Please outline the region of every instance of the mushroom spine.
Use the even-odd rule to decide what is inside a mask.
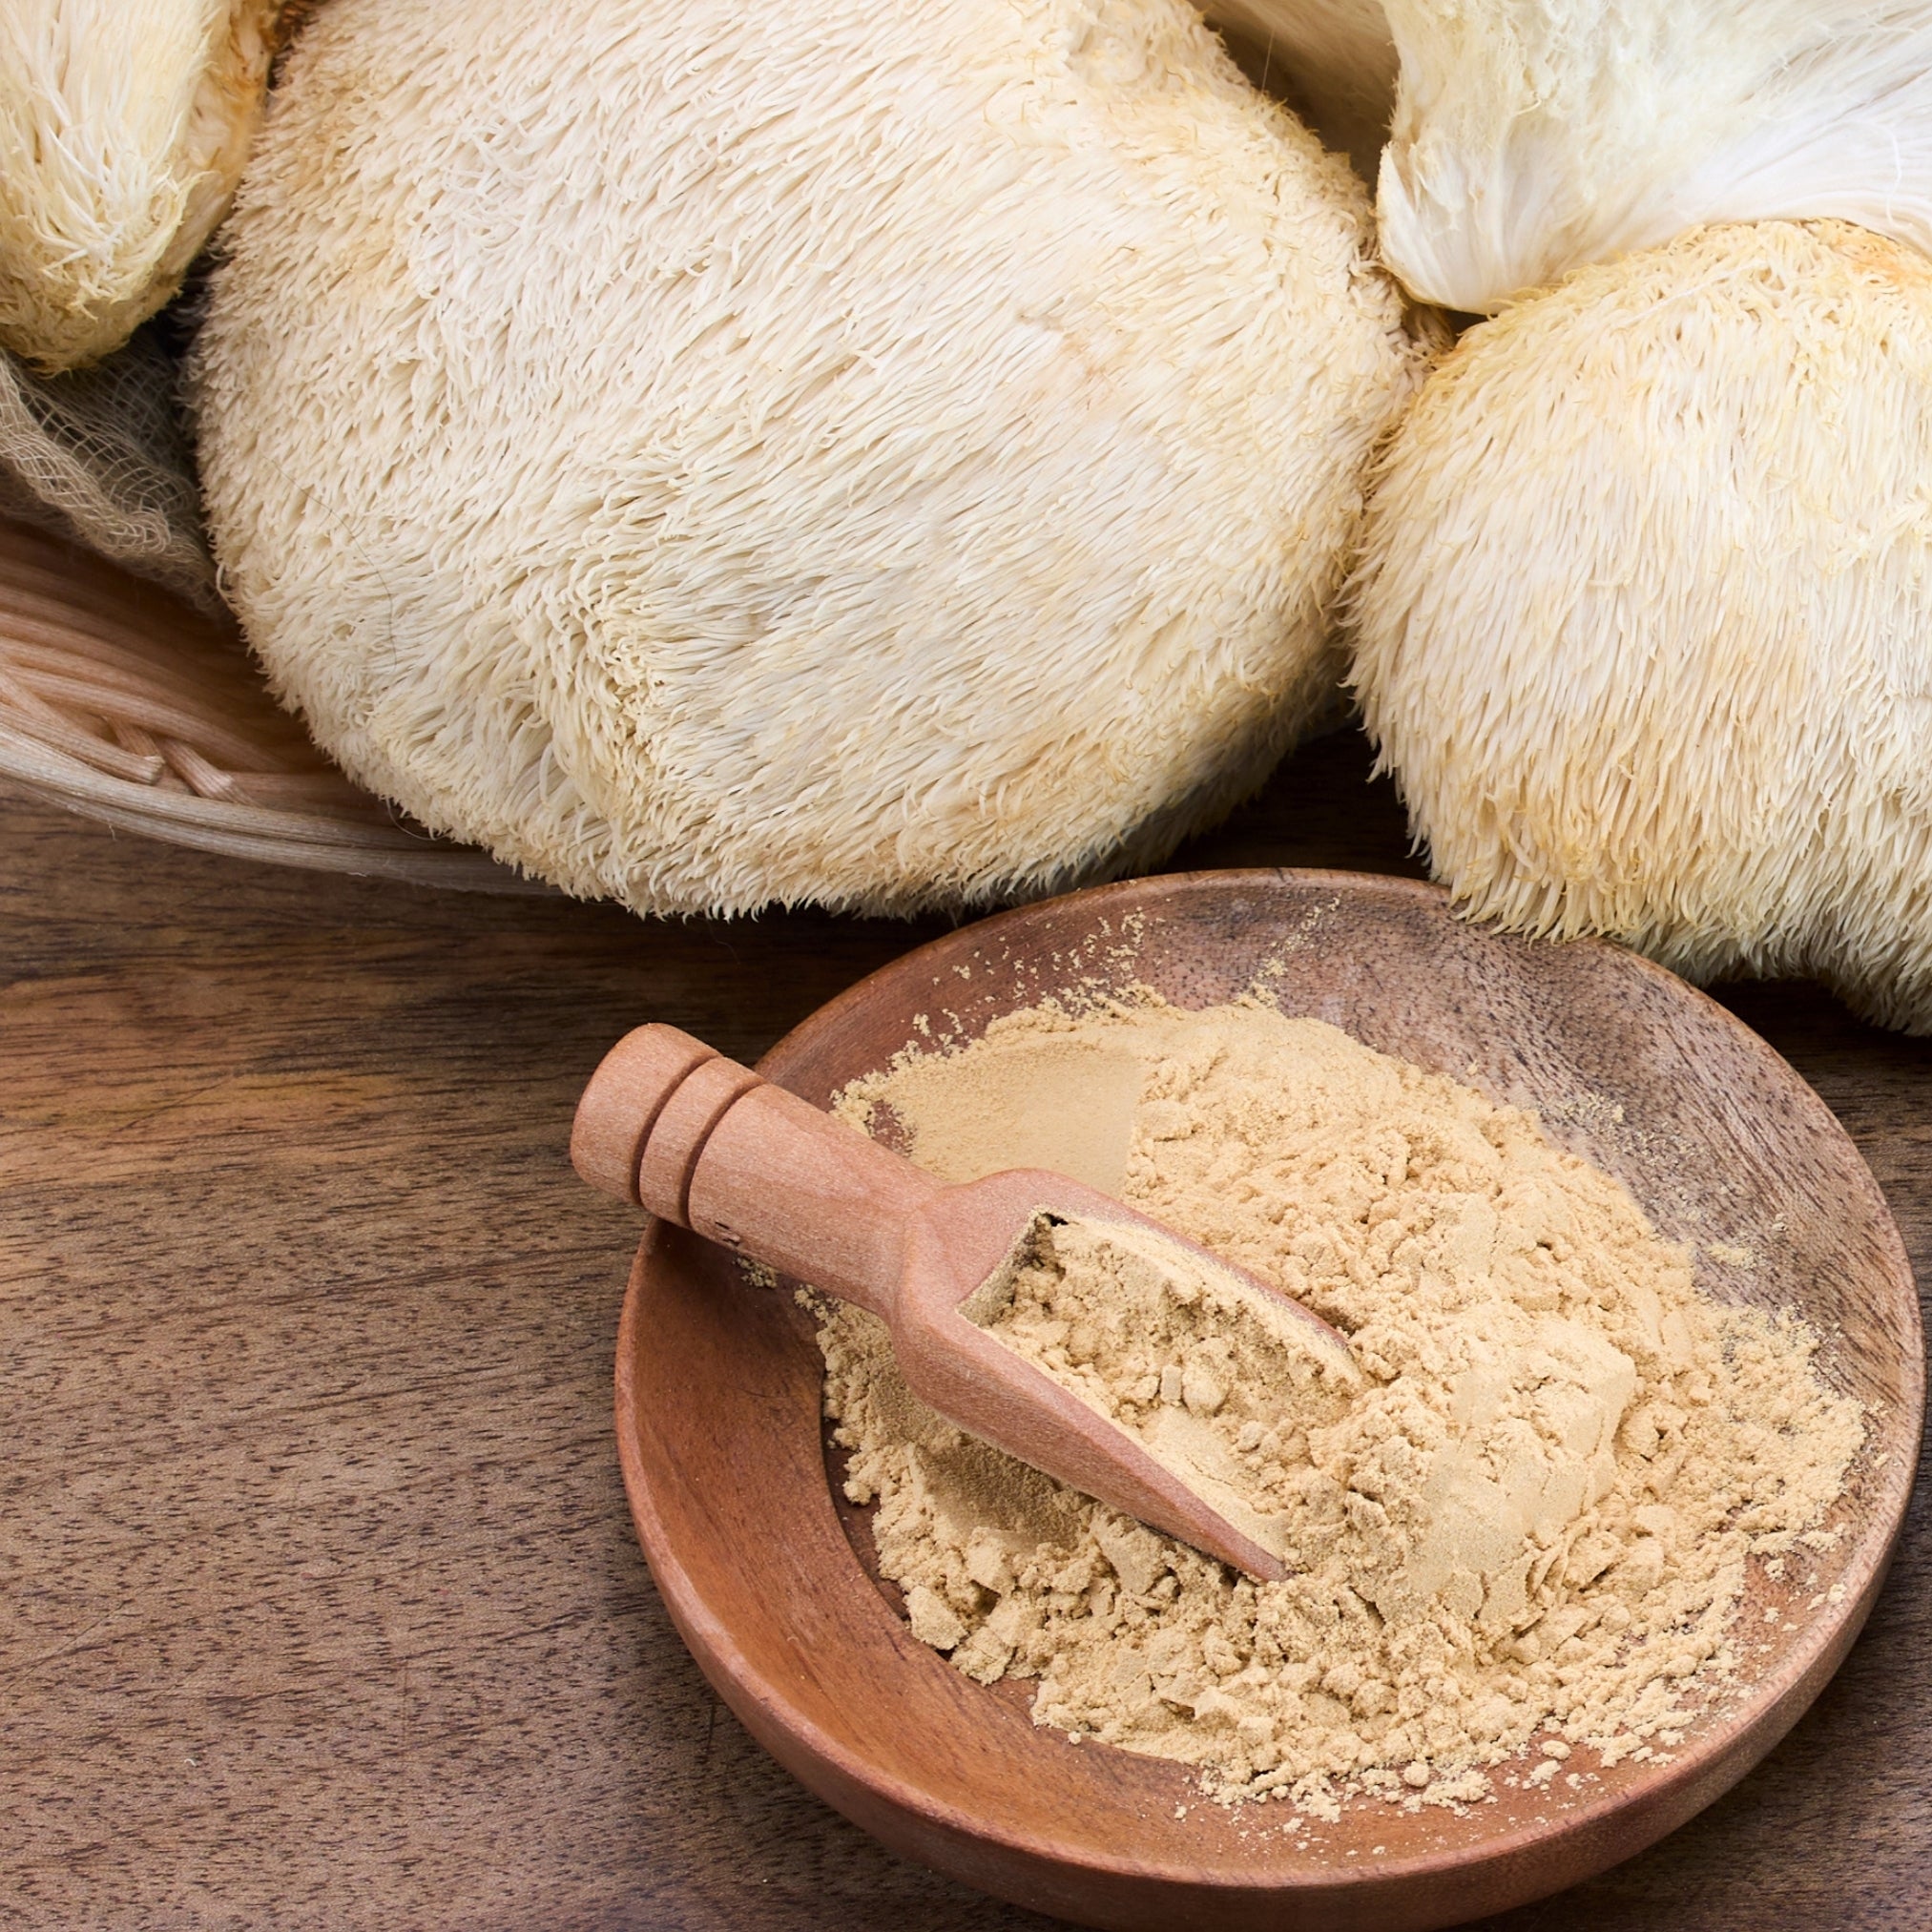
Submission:
[[[1416,296],[1455,309],[1485,313],[1584,264],[1665,243],[1696,225],[1772,218],[1841,218],[1932,253],[1932,10],[1920,0],[1384,0],[1402,68],[1398,103],[1380,178],[1379,213],[1386,260]]]

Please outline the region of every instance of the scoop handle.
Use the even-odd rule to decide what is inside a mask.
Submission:
[[[578,1105],[571,1141],[571,1158],[583,1179],[745,1256],[890,1319],[899,1286],[905,1223],[941,1192],[941,1185],[908,1161],[675,1028],[652,1024],[634,1030],[613,1047],[592,1075]]]

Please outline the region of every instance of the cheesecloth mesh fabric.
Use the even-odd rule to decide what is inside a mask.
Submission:
[[[87,369],[44,378],[0,349],[0,512],[52,529],[208,609],[218,605],[215,576],[203,531],[193,460],[177,407],[177,364],[161,329],[150,323],[118,352]]]

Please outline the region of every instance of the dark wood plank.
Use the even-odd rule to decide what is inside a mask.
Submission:
[[[0,895],[0,1431],[1,1672],[0,1923],[103,1926],[800,1927],[986,1932],[1048,1924],[898,1861],[794,1786],[717,1707],[662,1614],[625,1517],[611,1432],[611,1359],[633,1223],[572,1178],[563,1153],[574,1093],[605,1045],[642,1017],[668,1018],[746,1059],[850,981],[940,928],[787,915],[733,924],[652,924],[573,903],[481,901],[238,864],[123,839],[20,799],[5,800]],[[1495,1926],[1731,1932],[1784,1922],[1866,1932],[1922,1926],[1932,1874],[1932,1537],[1922,1494],[1889,1589],[1847,1668],[1792,1738],[1733,1796],[1652,1852],[1575,1893]],[[1888,1192],[1922,1277],[1932,1250],[1932,1049],[1860,1027],[1814,988],[1777,986],[1731,997],[1839,1111]],[[1175,864],[1283,862],[1410,872],[1398,806],[1346,733],[1304,750],[1257,802]]]

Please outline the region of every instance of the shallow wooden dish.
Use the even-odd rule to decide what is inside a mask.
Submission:
[[[1246,871],[1174,876],[1099,888],[982,922],[907,955],[817,1012],[771,1050],[760,1070],[817,1103],[921,1036],[916,1020],[966,1039],[998,1014],[1076,983],[1144,981],[1185,1007],[1238,995],[1271,961],[1270,991],[1283,1010],[1319,1016],[1376,1047],[1467,1079],[1498,1100],[1539,1107],[1555,1137],[1622,1178],[1669,1237],[1754,1250],[1755,1270],[1699,1262],[1699,1280],[1721,1298],[1796,1307],[1829,1338],[1819,1359],[1829,1380],[1872,1405],[1868,1438],[1833,1516],[1839,1547],[1774,1581],[1755,1564],[1735,1629],[1745,1661],[1736,1696],[1693,1728],[1670,1761],[1601,1766],[1579,1750],[1565,1771],[1598,1775],[1579,1789],[1509,1790],[1461,1818],[1361,1800],[1293,1846],[1275,1831],[1285,1810],[1204,1803],[1182,1767],[1033,1729],[1022,1695],[976,1686],[913,1638],[858,1556],[832,1496],[821,1429],[819,1354],[790,1295],[751,1288],[718,1252],[661,1223],[649,1227],[633,1274],[618,1346],[617,1423],[624,1475],[638,1532],[668,1607],[708,1678],[753,1734],[809,1788],[896,1849],[1008,1900],[1108,1928],[1427,1928],[1446,1926],[1551,1893],[1634,1853],[1685,1820],[1740,1778],[1794,1723],[1844,1655],[1878,1592],[1905,1509],[1922,1421],[1923,1373],[1918,1303],[1901,1240],[1869,1171],[1826,1107],[1781,1059],[1729,1013],[1673,977],[1617,947],[1516,942],[1454,921],[1440,891],[1404,882],[1334,873]]]

